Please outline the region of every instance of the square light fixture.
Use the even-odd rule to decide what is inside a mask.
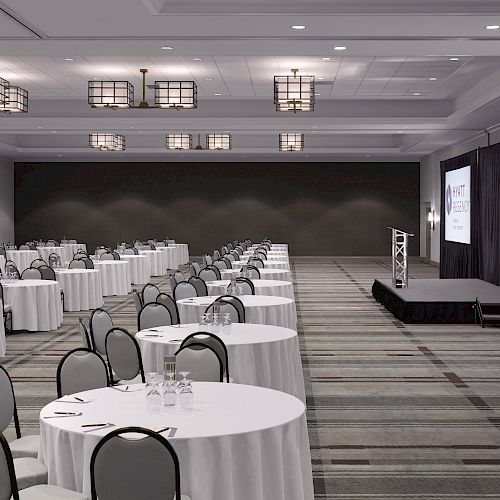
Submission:
[[[92,107],[97,108],[101,107],[106,108],[128,108],[134,106],[134,87],[127,81],[88,81],[88,102]]]
[[[169,149],[183,150],[187,150],[192,148],[192,134],[175,133],[173,134],[166,134],[166,148]]]
[[[94,149],[98,149],[101,151],[121,151],[125,150],[125,137],[122,135],[111,133],[102,133],[98,132],[89,134],[89,146]]]
[[[315,98],[315,77],[307,75],[297,75],[299,69],[292,69],[293,75],[279,76],[274,76],[274,101],[276,106],[276,110],[282,112],[305,112],[314,110]]]
[[[214,133],[212,134],[207,134],[207,149],[212,150],[231,150],[231,135],[227,133]]]
[[[197,84],[193,81],[155,81],[155,106],[162,108],[176,108],[193,109],[197,108]]]
[[[0,106],[3,106],[9,99],[9,95],[8,90],[10,86],[9,82],[6,80],[2,78],[0,78]]]
[[[296,133],[279,133],[279,150],[289,152],[299,152],[304,150],[304,134]]]
[[[0,111],[8,113],[22,113],[28,112],[28,91],[19,87],[15,86],[8,86],[6,93],[6,99],[4,103],[0,105]]]

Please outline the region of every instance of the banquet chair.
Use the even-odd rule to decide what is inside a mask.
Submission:
[[[86,264],[84,260],[82,259],[77,259],[75,258],[69,263],[68,268],[69,269],[84,269],[86,268]]]
[[[226,245],[227,248],[230,253],[234,248],[232,243],[230,242],[229,241]]]
[[[204,280],[206,282],[211,281],[215,281],[219,279],[214,269],[210,269],[206,268],[201,270],[198,276],[199,278]]]
[[[100,255],[100,260],[115,260],[115,258],[111,252],[105,252],[101,254]]]
[[[116,251],[112,251],[111,253],[115,261],[116,260],[121,260],[120,254]]]
[[[241,254],[238,251],[234,250],[226,257],[231,257],[234,259],[231,261],[239,261],[240,259]]]
[[[61,261],[61,257],[56,253],[51,253],[48,258],[48,264],[50,267],[54,267],[56,263],[60,262]]]
[[[173,291],[173,296],[176,301],[186,298],[196,297],[198,296],[198,292],[196,288],[193,284],[186,281],[182,281],[176,285]]]
[[[143,306],[141,295],[136,289],[133,289],[132,292],[131,292],[135,308],[136,308],[136,312],[138,315]]]
[[[2,284],[0,282],[0,305],[2,308],[2,313],[3,313],[2,317],[4,322],[4,326],[5,330],[12,331],[12,309],[10,304],[5,303],[4,293]]]
[[[47,280],[57,281],[55,272],[53,268],[46,265],[43,265],[38,268],[42,276],[42,279]]]
[[[260,279],[260,272],[258,268],[252,265],[247,265],[246,267],[246,271],[250,278],[251,279]],[[242,271],[240,272],[243,272],[243,268]]]
[[[233,253],[227,253],[224,258],[225,260],[229,260],[230,263],[235,262],[233,261],[239,260],[239,255],[236,259],[235,256],[231,254]]]
[[[180,323],[178,307],[174,299],[169,295],[165,293],[161,293],[156,297],[156,302],[164,305],[169,310],[172,320],[172,324],[178,324]]]
[[[208,296],[208,290],[205,281],[201,278],[197,276],[193,276],[189,278],[188,283],[190,283],[194,285],[196,289],[198,297],[199,296]]]
[[[47,467],[35,458],[13,458],[12,454],[6,439],[2,433],[0,433],[0,500],[88,500],[87,496],[57,486],[47,485],[48,472]]]
[[[252,257],[252,258],[248,260],[248,264],[258,268],[260,269],[264,268],[264,263],[262,259]]]
[[[258,251],[257,255],[255,256],[258,258],[264,261],[265,260],[267,260],[267,254],[261,251]]]
[[[245,295],[255,295],[255,287],[252,281],[249,279],[245,277],[237,277],[236,280],[237,285],[242,287],[244,296]]]
[[[215,261],[219,259],[220,259],[221,255],[219,251],[218,250],[214,250],[212,258],[213,261]]]
[[[29,245],[30,250],[32,250],[36,251],[37,249],[36,244],[33,242],[27,242],[28,247]]]
[[[33,260],[30,265],[31,268],[38,268],[41,266],[46,266],[47,264],[44,259],[38,258],[34,260]]]
[[[189,496],[181,495],[181,484],[178,458],[174,449],[165,437],[153,430],[139,427],[127,427],[114,430],[101,439],[92,452],[90,463],[91,500],[139,500],[143,499],[190,500]],[[131,434],[133,438],[126,436]]]
[[[90,350],[93,350],[93,348],[90,335],[83,319],[84,318],[80,318],[78,319],[79,323],[80,334],[82,339],[83,347]]]
[[[94,269],[94,265],[93,260],[87,257],[82,260],[85,262],[85,267],[88,269]]]
[[[220,260],[215,260],[213,264],[216,267],[220,270],[224,270],[228,269],[228,267],[226,261],[219,259]]]
[[[163,326],[168,326],[173,324],[171,314],[168,308],[164,305],[158,302],[155,302],[144,305],[138,315],[138,331]]]
[[[226,382],[230,382],[229,371],[228,352],[225,344],[221,338],[214,334],[207,332],[199,331],[201,332],[196,332],[189,335],[183,340],[179,348],[180,349],[186,346],[194,345],[193,349],[202,349],[198,345],[208,346],[216,352],[222,363],[223,369],[223,373],[225,376]]]
[[[174,273],[174,277],[177,283],[184,281],[185,281],[185,278],[182,272],[180,271],[175,271]]]
[[[47,242],[46,246],[49,247],[58,247],[59,245],[60,244],[56,241],[52,239],[49,239]]]
[[[245,323],[245,309],[243,304],[240,299],[230,295],[224,295],[217,298],[211,305],[207,307],[205,313],[213,313],[215,308],[218,307],[221,316],[228,312],[231,316],[232,323],[233,322]]]
[[[227,255],[221,259],[225,262],[227,269],[232,269],[232,264],[230,260],[228,259]]]
[[[0,365],[0,398],[1,402],[0,409],[0,432],[4,432],[13,419],[16,433],[16,438],[10,444],[12,454],[14,458],[29,457],[36,458],[38,455],[40,440],[39,435],[33,435],[22,437],[18,417],[16,400],[13,385],[10,376],[4,367]]]
[[[192,262],[190,265],[190,271],[192,276],[198,276],[199,272],[201,271],[201,267],[199,263],[195,262]]]
[[[23,244],[18,247],[18,250],[28,250],[29,252],[30,248],[29,245],[25,244]]]
[[[227,246],[223,246],[221,249],[221,252],[220,252],[222,256],[226,255],[229,251]]]
[[[7,260],[5,264],[5,272],[15,275],[17,279],[20,279],[21,276],[19,271],[16,265],[13,261],[9,260]]]
[[[109,251],[108,247],[100,246],[96,248],[95,255],[99,257],[100,257],[101,254],[109,252]]]
[[[96,351],[100,354],[105,354],[105,339],[108,331],[115,327],[110,315],[104,308],[96,308],[91,314],[89,323],[90,327],[90,335],[93,348]]]
[[[140,348],[135,338],[125,329],[116,327],[110,330],[107,334],[105,343],[107,360],[112,384],[124,382],[132,383],[145,383],[145,379]],[[118,380],[114,379],[116,375]]]
[[[42,274],[38,268],[30,268],[32,267],[25,269],[21,275],[21,279],[24,280],[41,280],[42,278]]]
[[[80,250],[74,254],[73,257],[74,260],[81,260],[89,256],[84,252]]]
[[[208,254],[203,256],[203,263],[205,266],[212,265],[213,261],[212,257]]]
[[[161,291],[156,285],[149,283],[143,287],[141,294],[142,304],[144,305],[156,301],[156,297],[161,293]]]
[[[122,253],[124,255],[138,255],[139,253],[137,249],[135,248],[125,248]]]
[[[207,382],[224,382],[224,368],[222,360],[214,348],[206,344],[198,342],[193,342],[183,346],[175,353],[176,361],[176,369],[177,373],[185,372],[189,372],[190,379],[194,381]]]

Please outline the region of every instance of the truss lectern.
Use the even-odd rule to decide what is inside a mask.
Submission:
[[[408,237],[412,237],[415,235],[397,229],[392,227],[387,228],[392,230],[392,285],[396,288],[408,288]]]

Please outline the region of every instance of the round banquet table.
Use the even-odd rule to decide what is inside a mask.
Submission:
[[[288,252],[288,244],[271,244],[271,250],[284,250]],[[254,244],[248,248],[252,250],[258,247],[260,245]]]
[[[290,298],[260,295],[245,295],[237,297],[242,301],[245,308],[245,315],[246,323],[262,324],[279,326],[292,329],[296,331],[296,323],[297,321],[294,301]],[[191,298],[178,300],[177,302],[181,323],[198,323],[201,315],[205,312],[206,308],[219,296],[202,296]]]
[[[60,257],[61,261],[61,262],[65,262],[65,249],[61,246],[57,246],[59,247],[37,247],[37,250],[39,255],[44,261],[48,263],[49,261],[49,256],[54,253],[58,255]]]
[[[101,278],[103,293],[104,296],[120,295],[127,295],[131,290],[131,286],[130,265],[128,261],[124,260],[97,260],[93,261],[95,269],[99,270],[101,273]]]
[[[267,260],[275,262],[275,261],[284,262],[289,262],[288,254],[272,255],[269,251],[267,255]],[[246,261],[253,256],[253,252],[249,255],[245,255],[240,256],[240,261]],[[268,261],[264,260],[264,264]]]
[[[303,374],[297,333],[290,329],[273,326],[242,323],[233,323],[230,333],[216,333],[224,342],[228,351],[228,362],[229,374],[234,383],[260,386],[285,392],[298,398],[305,403],[305,394]],[[171,356],[175,354],[184,338],[192,333],[203,331],[197,323],[184,325],[156,327],[154,332],[144,330],[135,334],[141,349],[142,359],[145,372],[162,372],[164,356]]]
[[[5,269],[5,264],[6,260],[4,256],[2,255],[0,255],[0,270],[2,273]]]
[[[292,282],[292,275],[289,270],[279,269],[267,269],[259,269],[260,273],[261,279],[276,280],[280,280]],[[233,277],[237,277],[241,276],[241,269],[229,269],[227,270],[220,270],[221,276],[223,280],[231,279]]]
[[[288,252],[285,250],[269,250],[267,253],[268,258],[272,257],[273,256],[287,256],[288,258]],[[243,252],[244,257],[245,256],[249,256],[254,254],[254,250],[248,250]]]
[[[60,292],[61,288],[59,282],[50,280],[2,280],[5,303],[11,305],[13,326],[13,330],[44,331],[51,331],[56,330],[61,324],[63,320],[63,312]]]
[[[179,259],[179,255],[178,249],[172,246],[166,247],[168,246],[157,246],[157,250],[163,252],[166,256],[167,269],[177,270],[180,264]]]
[[[227,383],[193,382],[194,401],[191,408],[176,407],[157,412],[147,411],[143,384],[133,385],[126,392],[112,387],[78,393],[78,397],[88,402],[75,404],[70,396],[46,405],[40,412],[40,445],[39,458],[48,468],[48,483],[67,488],[90,496],[90,459],[94,449],[103,436],[116,429],[131,426],[138,426],[158,430],[170,426],[162,435],[168,439],[179,459],[182,493],[190,496],[192,500],[314,500],[311,461],[304,404],[298,399],[282,392],[260,387]],[[55,411],[82,412],[81,416],[53,418]],[[94,429],[81,429],[83,424],[106,422],[108,427]]]
[[[136,284],[145,284],[150,281],[151,273],[151,261],[147,255],[121,255],[121,260],[128,261],[130,266],[131,283]]]
[[[268,259],[270,260],[264,260],[264,268],[280,269],[289,270],[290,270],[289,262],[285,261],[278,261],[272,260]],[[232,268],[239,269],[244,266],[248,264],[248,262],[246,261],[235,261],[230,264],[232,264]]]
[[[260,295],[279,296],[294,299],[294,292],[292,283],[287,281],[259,279],[254,279],[252,282],[255,288],[255,294]],[[225,295],[231,280],[218,280],[216,281],[210,281],[206,283],[208,290],[208,294],[212,296],[215,295]]]
[[[177,249],[178,255],[178,261],[180,265],[189,263],[189,251],[188,244],[182,243],[172,243],[174,244],[169,244],[169,247],[173,247]]]
[[[60,283],[64,293],[64,307],[66,311],[72,311],[93,310],[103,305],[103,294],[100,270],[94,269],[55,269],[56,279]]]
[[[64,243],[66,244],[61,244],[61,246],[64,250],[64,260],[68,262],[70,262],[73,258],[76,253],[80,250],[87,252],[86,245],[87,244],[79,243]]]
[[[21,274],[25,269],[30,267],[33,261],[39,258],[38,252],[34,250],[6,250],[7,260],[13,261]]]
[[[163,276],[167,274],[167,254],[160,250],[140,250],[139,253],[141,255],[145,255],[149,258],[150,262],[151,275],[156,277]]]
[[[6,355],[6,351],[5,328],[5,326],[3,318],[3,316],[0,321],[0,358]],[[0,310],[3,311],[3,304],[1,300],[0,301]]]

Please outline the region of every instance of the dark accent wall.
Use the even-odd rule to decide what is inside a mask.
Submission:
[[[268,236],[275,241],[289,242],[291,255],[391,255],[390,233],[385,227],[394,226],[415,233],[411,241],[410,253],[418,256],[419,206],[419,163],[306,163],[17,163],[15,167],[15,200],[16,240],[21,243],[28,239],[74,237],[88,244],[90,250],[99,244],[115,245],[119,241],[170,236],[181,242],[189,242],[191,255],[198,255],[211,251],[229,239],[248,237],[255,240]]]

